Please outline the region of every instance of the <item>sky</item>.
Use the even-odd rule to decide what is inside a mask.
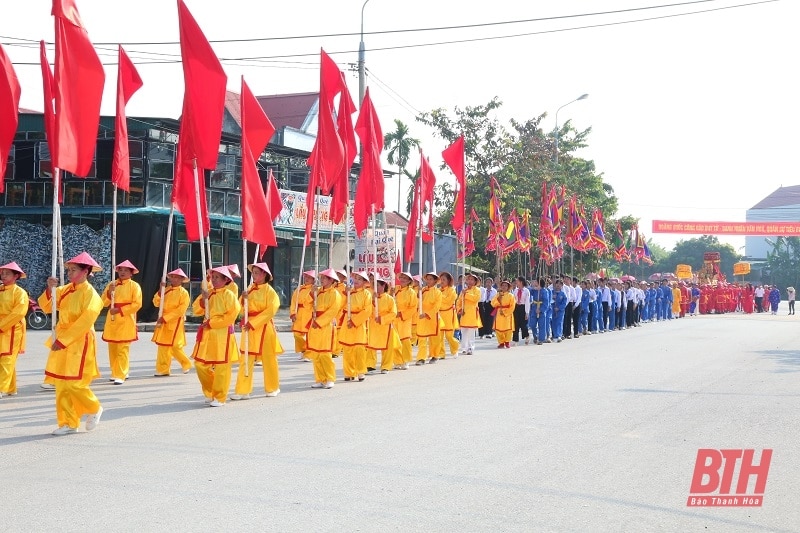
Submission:
[[[670,251],[677,241],[698,236],[651,233],[652,220],[744,221],[746,211],[779,187],[800,184],[800,178],[786,155],[798,141],[800,78],[796,73],[800,3],[795,0],[671,0],[559,0],[495,0],[488,2],[445,0],[294,0],[290,2],[184,0],[226,68],[229,90],[239,92],[242,74],[256,95],[319,91],[319,49],[324,48],[347,74],[351,94],[358,95],[358,75],[347,70],[357,64],[361,25],[363,20],[367,82],[385,132],[392,130],[395,118],[404,121],[429,155],[436,157],[447,144],[414,119],[419,112],[487,104],[496,95],[503,103],[496,116],[506,126],[511,118],[523,121],[547,113],[541,127],[550,130],[566,120],[578,129],[592,128],[587,147],[576,154],[592,161],[619,198],[619,214],[637,217],[646,236]],[[127,115],[179,117],[183,95],[183,76],[179,60],[177,3],[170,0],[75,0],[82,18],[108,72],[101,113],[113,116],[116,81],[116,44],[121,42],[141,73],[145,85],[129,102]],[[54,40],[50,0],[28,0],[4,4],[0,21],[0,40],[15,66],[22,88],[21,107],[42,110],[42,87],[36,42]],[[398,183],[387,181],[387,207],[396,206]],[[744,255],[744,237],[719,237]],[[437,178],[453,180],[448,171],[438,171]],[[589,98],[571,102],[586,92]]]

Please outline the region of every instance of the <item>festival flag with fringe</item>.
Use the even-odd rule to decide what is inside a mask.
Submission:
[[[608,252],[609,248],[608,244],[606,240],[603,227],[604,223],[602,212],[599,208],[594,208],[592,215],[592,228],[590,232],[591,248],[598,250],[601,254]]]

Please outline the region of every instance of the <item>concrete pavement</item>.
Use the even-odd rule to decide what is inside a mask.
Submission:
[[[800,479],[800,456],[796,455],[797,413],[800,409],[800,353],[797,348],[800,319],[781,315],[714,315],[677,320],[547,345],[496,350],[492,341],[482,340],[476,355],[366,378],[365,383],[338,383],[333,390],[311,390],[312,367],[289,354],[281,356],[282,394],[276,398],[260,397],[214,409],[204,406],[195,374],[152,378],[155,349],[145,333],[133,349],[131,379],[119,387],[98,379],[94,388],[106,411],[96,431],[58,438],[48,434],[55,427],[53,394],[39,390],[45,356],[43,332],[30,332],[27,352],[18,362],[20,394],[0,400],[0,446],[2,461],[2,525],[9,531],[601,531],[798,531],[800,516],[795,500]],[[686,508],[698,448],[770,448],[774,450],[762,508]],[[106,347],[100,342],[100,369],[108,376]],[[291,334],[280,333],[285,347],[291,347]],[[255,377],[257,391],[263,384],[260,369]]]

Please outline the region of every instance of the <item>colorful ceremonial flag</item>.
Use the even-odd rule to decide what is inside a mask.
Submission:
[[[79,177],[85,177],[90,173],[94,160],[98,134],[101,102],[105,77],[104,69],[83,25],[74,0],[53,0],[52,14],[55,18],[55,64],[54,87],[55,109],[55,150],[50,152],[54,167],[70,172]]]
[[[241,143],[242,161],[241,196],[242,238],[259,245],[263,251],[269,246],[277,247],[277,240],[266,195],[262,187],[257,166],[257,162],[275,131],[274,127],[242,76],[241,84],[240,107],[242,135]]]
[[[181,52],[185,86],[174,177],[172,200],[184,217],[188,241],[200,240],[201,225],[203,236],[208,235],[209,223],[205,193],[204,169],[211,170],[216,168],[222,129],[227,79],[224,70],[202,31],[182,0],[178,0],[178,14]],[[197,208],[196,196],[200,196],[200,213]],[[195,170],[199,176],[198,180],[194,179]]]
[[[384,209],[384,181],[380,158],[383,148],[383,133],[373,104],[370,97],[369,89],[367,88],[355,127],[362,144],[362,164],[356,191],[354,206],[354,223],[357,235],[361,235],[368,225],[369,217]]]
[[[613,251],[614,257],[616,261],[621,262],[628,260],[627,251],[622,230],[619,221],[617,221],[616,226],[616,232],[612,241]]]
[[[590,234],[590,236],[592,243],[591,247],[598,250],[603,253],[608,251],[608,245],[605,238],[603,226],[604,225],[602,212],[597,208],[593,210],[592,217],[592,228]]]
[[[512,209],[503,236],[502,251],[504,255],[508,254],[521,248],[519,229],[519,221],[516,209]]]
[[[501,201],[502,191],[500,186],[495,177],[493,175],[490,179],[489,220],[490,220],[489,229],[489,234],[486,243],[486,251],[494,251],[498,253],[503,253],[502,243],[505,229],[501,211]]]
[[[453,218],[451,220],[451,225],[454,231],[459,231],[464,225],[466,221],[465,203],[467,187],[465,173],[465,157],[464,136],[462,135],[442,152],[442,157],[453,173],[456,178],[456,195]]]
[[[530,211],[526,208],[522,214],[519,224],[519,228],[520,250],[524,252],[529,252],[532,246],[532,241],[530,229],[530,224],[529,220],[530,216]]]
[[[0,44],[0,193],[4,193],[4,180],[8,159],[18,125],[19,105],[21,90],[12,62]]]
[[[137,70],[121,46],[118,48],[118,68],[117,91],[114,145],[111,180],[119,189],[129,192],[130,186],[130,162],[126,113],[126,106],[132,96],[143,84]]]

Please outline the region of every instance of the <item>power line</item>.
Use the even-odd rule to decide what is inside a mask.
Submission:
[[[379,47],[371,47],[369,51],[374,52],[477,42],[556,33],[637,23],[694,15],[771,3],[780,0],[761,0],[758,1],[694,11],[656,16],[630,20],[594,24],[549,30],[543,30],[513,34],[413,44]],[[319,52],[230,58],[221,57],[220,61],[225,63],[235,61],[256,61],[260,62],[271,60],[318,56]],[[681,4],[668,4],[646,8],[632,8],[627,10],[555,17],[548,19],[531,19],[528,21],[544,21],[556,18],[568,18],[583,17],[669,7],[681,6],[696,3],[716,1],[717,0],[698,0]],[[137,64],[162,64],[179,63],[181,59],[157,61],[142,61]],[[358,50],[341,50],[326,53],[330,55],[353,54]],[[162,44],[177,44],[172,42],[162,43],[127,43],[137,45]],[[0,36],[0,38],[15,39],[32,42],[32,40],[13,37]],[[501,23],[488,23],[481,25],[472,25],[463,27],[476,27]],[[20,62],[15,65],[37,65],[40,63],[30,63]],[[432,31],[433,29],[406,30],[402,31]],[[178,54],[161,54],[170,57],[179,57]],[[11,46],[20,46],[20,43],[5,43]],[[343,36],[351,34],[331,34],[331,36]],[[109,62],[104,65],[116,65],[116,62]],[[255,41],[267,39],[252,39],[246,41]],[[138,53],[147,53],[149,52],[130,51]],[[391,30],[396,33],[402,30]],[[373,32],[377,34],[382,32]]]

